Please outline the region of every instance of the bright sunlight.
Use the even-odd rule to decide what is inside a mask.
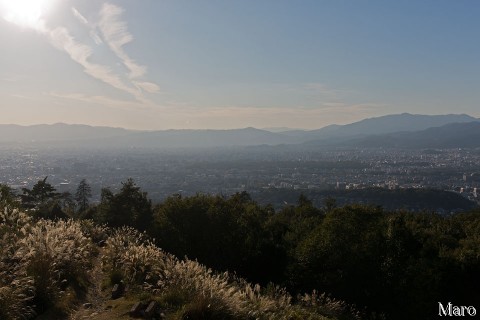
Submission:
[[[43,25],[43,21],[42,18],[46,11],[52,4],[53,0],[1,0],[2,15],[4,19],[12,23],[14,23],[22,27],[37,29],[41,29]]]

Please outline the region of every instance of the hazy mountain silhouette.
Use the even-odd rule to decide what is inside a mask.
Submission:
[[[64,146],[69,144],[77,146],[114,147],[203,147],[260,145],[264,144],[275,145],[284,143],[297,142],[291,138],[277,133],[251,128],[224,130],[174,130],[152,131],[135,131],[117,128],[101,127],[95,127],[84,125],[55,124],[51,125],[20,126],[16,125],[0,125],[0,142],[7,143],[46,143]]]
[[[122,128],[102,127],[95,127],[84,125],[57,123],[58,124],[48,125],[43,124],[41,125],[24,126],[16,125],[0,125],[0,142],[30,142],[63,141],[94,139],[101,139],[124,136],[134,132]]]
[[[443,140],[446,145],[456,146],[456,141],[462,144],[458,147],[476,143],[461,141],[462,137],[470,135],[474,136],[475,132],[465,132],[463,136],[459,136],[467,127],[452,127],[456,132],[442,132],[433,131],[432,137],[429,130],[420,137],[410,136],[406,133],[454,123],[466,123],[479,120],[467,115],[440,115],[436,116],[404,114],[399,114],[367,119],[347,125],[332,125],[316,130],[307,131],[301,130],[293,130],[281,132],[274,132],[252,128],[224,130],[182,130],[136,131],[117,128],[62,124],[25,126],[13,125],[0,125],[0,143],[40,143],[61,146],[125,147],[147,147],[151,148],[174,147],[180,148],[199,147],[275,145],[286,144],[295,144],[309,142],[314,145],[334,146],[339,145],[349,146],[355,143],[367,146],[376,146],[393,145],[391,141],[398,141],[398,146],[404,146],[416,144],[432,145],[434,138],[438,140],[439,146]],[[404,133],[394,133],[400,131]]]
[[[417,115],[407,113],[397,114],[365,119],[360,121],[345,125],[330,125],[317,130],[305,131],[291,131],[282,133],[289,136],[302,137],[307,140],[317,139],[348,138],[378,134],[392,133],[405,131],[409,132],[422,130],[433,127],[437,127],[451,123],[463,123],[467,122],[478,121],[478,119],[464,114],[434,115]]]
[[[352,146],[378,148],[452,148],[476,148],[480,147],[480,122],[476,121],[477,122],[459,123],[448,124],[440,127],[435,127],[424,130],[413,132],[403,132],[388,134],[370,136],[362,138],[349,140],[343,143],[344,146]]]
[[[294,142],[294,139],[280,134],[253,128],[246,128],[242,129],[220,130],[169,130],[163,131],[141,132],[132,134],[112,142],[121,145],[126,145],[148,147],[179,147],[183,148],[194,147],[240,146],[257,145],[275,145]]]

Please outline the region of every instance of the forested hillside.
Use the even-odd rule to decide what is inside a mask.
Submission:
[[[28,318],[43,314],[58,314],[60,319],[70,317],[86,303],[100,316],[116,309],[107,296],[115,284],[124,283],[129,289],[122,299],[133,304],[137,301],[156,301],[167,319],[320,319],[324,316],[341,319],[369,318],[374,319],[434,319],[438,313],[438,302],[458,301],[465,305],[475,305],[480,299],[477,289],[480,285],[480,214],[478,210],[450,215],[431,213],[391,212],[378,207],[359,205],[337,206],[335,199],[329,197],[321,207],[316,207],[302,194],[296,203],[275,211],[271,205],[259,205],[245,192],[227,196],[199,194],[191,197],[173,195],[155,206],[133,180],[125,181],[118,192],[103,189],[101,203],[94,205],[88,204],[89,192],[88,185],[80,185],[74,197],[59,193],[45,179],[19,194],[7,186],[1,185],[1,213],[0,228],[2,256],[0,270],[3,275],[0,285],[0,319],[14,319],[19,313]],[[89,293],[101,273],[102,286],[96,289],[105,299],[90,306]]]

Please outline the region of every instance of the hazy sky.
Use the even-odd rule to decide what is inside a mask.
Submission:
[[[0,123],[32,124],[61,122],[143,129],[273,127],[318,128],[331,123],[343,124],[369,117],[405,112],[427,114],[466,113],[480,118],[480,1],[472,0],[391,1],[251,0],[124,0],[112,1],[90,0],[0,0]]]

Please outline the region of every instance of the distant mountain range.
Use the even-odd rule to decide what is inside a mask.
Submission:
[[[345,142],[344,146],[352,146],[368,148],[400,148],[404,149],[419,148],[476,148],[480,147],[480,121],[475,122],[446,124],[440,127],[434,127],[419,131],[413,132],[403,132],[379,135],[373,135],[358,139],[353,139]]]
[[[294,131],[287,131],[282,133],[291,136],[307,136],[313,139],[324,138],[322,139],[339,138],[349,138],[362,136],[384,134],[398,132],[410,132],[424,130],[433,127],[437,127],[452,123],[463,123],[475,121],[479,121],[479,119],[464,114],[434,115],[415,115],[407,113],[390,115],[366,119],[346,125],[330,125],[317,130],[305,131],[298,130]]]
[[[341,126],[328,126],[318,130],[312,131],[316,134],[326,134],[332,136],[342,136],[365,135],[379,134],[406,131],[418,131],[433,127],[437,127],[452,123],[463,123],[467,122],[478,121],[476,118],[463,114],[457,115],[453,114],[447,115],[416,115],[405,113],[401,114],[395,115],[390,115],[362,120],[354,123]]]
[[[282,131],[277,128],[271,131],[252,128],[225,130],[183,130],[137,131],[117,128],[62,124],[26,126],[10,125],[0,125],[0,144],[14,144],[18,143],[43,144],[62,146],[127,147],[172,148],[239,146],[294,144],[304,144],[310,147],[316,146],[321,147],[370,147],[427,148],[480,147],[480,120],[467,115],[414,115],[406,113],[367,119],[346,125],[332,125],[316,130],[288,130]]]
[[[73,141],[93,139],[101,139],[126,136],[135,132],[121,128],[103,127],[94,127],[86,125],[56,123],[52,125],[44,125],[46,124],[28,126],[12,125],[0,125],[0,142],[44,142],[67,141]]]

